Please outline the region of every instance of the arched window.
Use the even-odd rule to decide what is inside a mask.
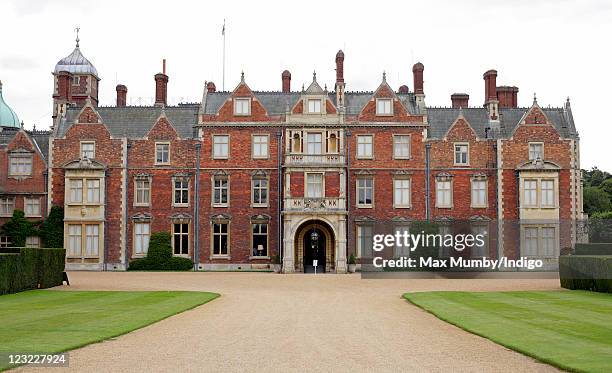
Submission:
[[[337,153],[338,151],[338,140],[337,135],[332,133],[332,134],[329,135],[328,140],[328,153]]]
[[[295,133],[293,136],[292,152],[295,153],[301,153],[302,149],[301,144],[301,138],[299,133]]]

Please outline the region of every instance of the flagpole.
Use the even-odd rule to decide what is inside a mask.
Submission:
[[[223,69],[222,86],[222,90],[225,91],[225,18],[224,20],[222,32],[223,40]]]

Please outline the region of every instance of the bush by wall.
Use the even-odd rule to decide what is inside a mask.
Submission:
[[[57,249],[20,248],[18,254],[14,248],[3,249],[0,255],[0,294],[5,294],[18,292],[31,289],[52,287],[62,284],[63,274],[65,263],[65,249]]]
[[[191,259],[180,257],[175,257],[172,255],[171,238],[171,234],[167,232],[156,232],[151,235],[148,248],[147,257],[131,261],[127,270],[157,270],[180,271],[187,271],[193,269],[193,263]]]
[[[575,246],[575,250],[574,255],[612,255],[612,243],[588,243],[584,244],[578,243]]]
[[[612,256],[578,255],[570,255],[559,257],[559,271],[561,287],[574,290],[577,289],[612,293]]]

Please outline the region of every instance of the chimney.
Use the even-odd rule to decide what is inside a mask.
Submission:
[[[162,73],[155,74],[156,88],[156,92],[155,105],[167,105],[167,84],[169,79],[166,73],[166,61],[167,60],[163,59],[163,66]]]
[[[399,87],[398,93],[403,94],[407,94],[409,93],[409,89],[407,85],[403,85]]]
[[[210,93],[216,92],[216,87],[214,82],[208,82],[206,86],[207,92]]]
[[[422,63],[418,62],[413,67],[412,72],[413,70],[414,89],[414,93],[417,94],[424,94],[423,83],[423,76],[424,66]]]
[[[72,74],[67,71],[60,71],[57,75],[57,85],[58,83],[57,92],[57,99],[61,100],[70,101],[72,100],[71,94]]]
[[[497,99],[499,102],[499,108],[517,108],[518,106],[517,100],[517,96],[519,89],[515,86],[500,86],[496,88],[497,92]]]
[[[125,85],[120,84],[116,86],[116,95],[117,93],[116,100],[116,106],[119,107],[124,107],[126,106],[127,88]]]
[[[467,108],[468,106],[469,99],[469,95],[464,93],[455,93],[451,95],[452,107],[453,108],[457,109],[458,108]]]
[[[343,68],[344,58],[344,54],[342,50],[339,50],[336,55],[335,61],[336,63],[336,83],[344,83]]]
[[[291,83],[290,85],[291,79],[291,74],[288,70],[284,70],[282,74],[282,92],[285,93],[289,93],[291,88]]]
[[[496,88],[496,84],[497,70],[488,70],[483,74],[483,78],[485,81],[485,105],[492,101],[496,101],[497,99]]]

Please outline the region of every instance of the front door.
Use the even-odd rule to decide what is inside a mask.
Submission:
[[[325,234],[319,229],[315,228],[313,229],[309,229],[304,236],[303,249],[304,247],[304,255],[303,260],[305,273],[315,273],[315,262],[316,264],[316,272],[321,273],[325,272],[326,262]]]

